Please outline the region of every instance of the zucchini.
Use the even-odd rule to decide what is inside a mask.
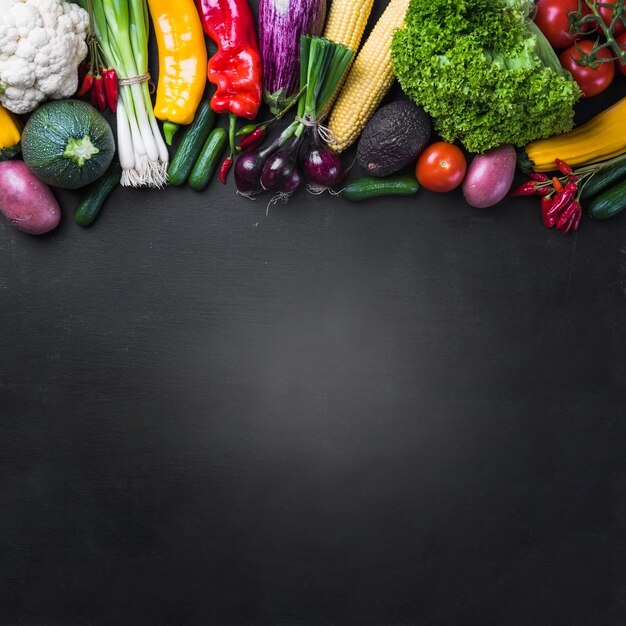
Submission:
[[[610,218],[616,215],[626,208],[626,180],[622,180],[621,182],[605,191],[600,195],[594,198],[589,205],[589,214],[592,218],[602,220]]]
[[[581,199],[585,200],[596,196],[606,189],[623,178],[626,178],[626,157],[610,165],[604,166],[589,179],[584,185],[581,195]]]
[[[203,190],[209,183],[221,156],[228,142],[228,133],[222,128],[216,128],[210,134],[206,141],[199,157],[194,166],[188,179],[188,183],[191,188],[197,191]]]
[[[113,190],[120,182],[122,169],[119,163],[113,162],[103,177],[88,186],[85,193],[80,199],[74,211],[73,217],[75,222],[81,226],[88,226],[96,219],[106,199]]]
[[[204,100],[201,104],[196,113],[194,120],[191,125],[187,127],[168,169],[168,180],[169,184],[177,186],[182,185],[187,179],[216,121],[216,114],[212,111],[209,100]]]
[[[352,201],[358,201],[383,196],[404,196],[413,195],[419,190],[419,184],[415,178],[407,175],[386,178],[366,177],[348,183],[344,189],[342,194],[345,199]]]

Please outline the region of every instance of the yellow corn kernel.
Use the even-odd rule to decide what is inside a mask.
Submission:
[[[335,151],[341,152],[351,145],[358,137],[388,91],[394,80],[391,63],[391,46],[393,35],[396,29],[402,27],[409,0],[391,0],[358,54],[348,74],[343,88],[339,95],[331,113],[328,126],[338,141],[332,146]]]
[[[331,4],[323,36],[333,41],[344,45],[355,52],[357,51],[373,6],[373,0],[333,0]]]

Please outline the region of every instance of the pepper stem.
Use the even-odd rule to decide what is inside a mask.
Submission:
[[[168,146],[172,146],[172,141],[174,136],[181,126],[177,124],[170,121],[165,121],[163,124],[163,129],[165,140]]]
[[[237,116],[231,112],[229,112],[229,135],[230,151],[231,151],[230,155],[231,159],[236,150],[235,141],[236,128]]]

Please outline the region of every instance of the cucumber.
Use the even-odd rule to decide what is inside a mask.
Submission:
[[[581,195],[581,199],[585,200],[596,196],[600,193],[609,188],[620,180],[626,177],[626,158],[611,165],[605,166],[592,176],[584,185]]]
[[[216,114],[212,111],[209,100],[204,100],[200,105],[197,111],[194,119],[191,125],[187,127],[168,169],[168,180],[169,184],[177,186],[184,184],[189,175],[216,120]]]
[[[120,183],[122,169],[119,163],[113,162],[103,177],[88,186],[85,193],[80,199],[74,211],[74,221],[81,226],[88,226],[96,219],[105,201],[114,188]]]
[[[385,178],[365,177],[348,183],[344,189],[342,194],[345,199],[352,201],[358,201],[383,196],[404,196],[413,195],[419,190],[419,184],[415,178],[407,175]]]
[[[589,205],[588,213],[592,218],[601,220],[608,219],[616,215],[626,208],[626,180],[623,180],[616,185],[610,188],[594,198]]]
[[[222,128],[216,128],[211,132],[202,149],[201,153],[190,174],[188,180],[188,185],[193,189],[197,191],[203,190],[209,183],[221,156],[228,142],[228,133]]]

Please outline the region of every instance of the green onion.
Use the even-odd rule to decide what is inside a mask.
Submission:
[[[120,86],[117,116],[118,153],[122,170],[121,185],[137,187],[163,187],[167,181],[168,152],[154,115],[147,80]],[[148,10],[146,0],[79,0],[81,5],[89,12],[94,30],[107,62],[116,72],[119,79],[143,77],[148,73],[148,43],[149,27]]]
[[[353,56],[354,52],[345,46],[322,37],[307,35],[302,35],[300,42],[301,59],[300,72],[300,97],[295,121],[290,124],[281,134],[278,140],[278,145],[284,145],[293,135],[300,136],[304,131],[306,126],[313,125],[318,129],[325,113],[324,108],[336,89]]]

